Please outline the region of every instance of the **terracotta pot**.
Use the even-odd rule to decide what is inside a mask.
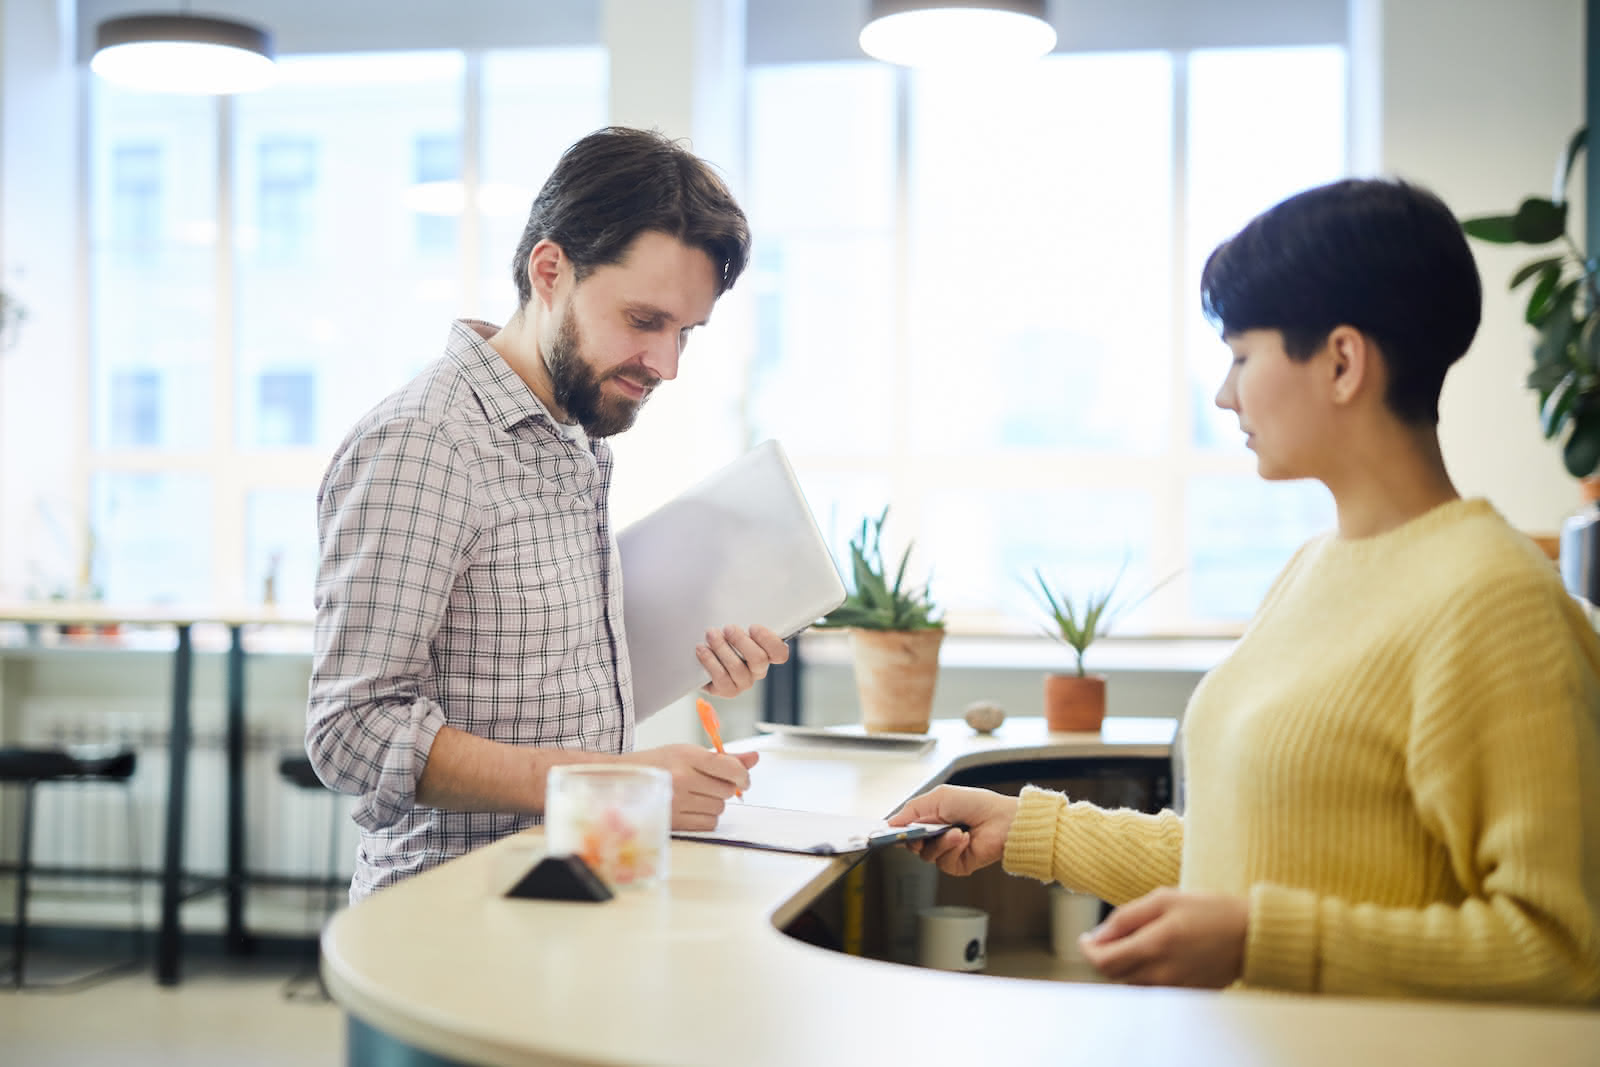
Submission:
[[[1106,679],[1102,676],[1052,673],[1046,675],[1044,681],[1044,702],[1047,727],[1051,732],[1099,732],[1106,714]]]
[[[864,728],[868,732],[927,733],[930,724],[933,698],[937,676],[939,651],[944,635],[943,628],[902,632],[851,629],[855,661],[855,675]]]

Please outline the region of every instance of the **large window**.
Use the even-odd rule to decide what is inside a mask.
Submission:
[[[604,123],[608,65],[603,48],[584,47],[493,52],[392,53],[284,58],[276,87],[228,101],[127,93],[94,79],[91,91],[91,378],[94,400],[86,499],[91,548],[81,581],[115,602],[257,602],[269,595],[300,610],[310,606],[315,550],[314,493],[329,454],[359,415],[441,353],[450,319],[467,314],[502,321],[514,308],[508,262],[533,192],[567,144]],[[68,515],[73,501],[40,503]]]
[[[1231,417],[1211,404],[1228,355],[1197,307],[1198,270],[1216,242],[1284,195],[1345,173],[1344,50],[1333,46],[1276,49],[1126,52],[1058,56],[977,81],[965,75],[902,72],[866,62],[760,66],[749,74],[749,203],[758,246],[751,279],[759,339],[750,408],[753,436],[784,440],[825,530],[840,547],[861,518],[888,505],[895,540],[916,542],[918,570],[931,572],[935,594],[962,627],[1031,631],[1038,612],[1026,583],[1034,567],[1074,589],[1103,586],[1125,567],[1130,592],[1176,576],[1127,620],[1129,629],[1191,632],[1239,625],[1298,541],[1332,523],[1331,501],[1318,485],[1261,483]]]
[[[866,61],[754,65],[748,71],[746,158],[736,185],[756,230],[754,262],[718,319],[723,335],[749,324],[749,364],[721,376],[734,397],[725,424],[783,440],[838,551],[862,518],[891,505],[889,539],[916,544],[916,564],[961,627],[1031,631],[1038,611],[1024,582],[1035,567],[1074,589],[1102,585],[1124,567],[1130,591],[1176,573],[1125,628],[1187,632],[1238,627],[1295,544],[1332,521],[1330,501],[1317,485],[1261,483],[1231,417],[1210,403],[1228,357],[1196,306],[1197,273],[1214,244],[1281,196],[1345,173],[1344,49],[1310,47],[1112,51],[1062,55],[977,80],[908,72]],[[607,53],[593,47],[509,51],[392,53],[287,58],[277,88],[231,100],[138,96],[90,82],[91,410],[88,478],[40,511],[91,517],[90,581],[112,600],[259,601],[270,584],[279,601],[306,607],[315,549],[313,496],[329,453],[359,414],[438,355],[451,317],[504,318],[514,305],[509,259],[531,197],[563,147],[607,120]]]

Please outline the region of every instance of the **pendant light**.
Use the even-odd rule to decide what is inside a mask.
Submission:
[[[1057,36],[1047,17],[1045,0],[870,0],[868,21],[858,37],[861,47],[870,57],[910,67],[930,67],[976,64],[1012,63],[1041,57],[1053,49]]]
[[[90,66],[96,74],[122,87],[144,91],[197,94],[228,94],[261,89],[271,84],[275,74],[272,39],[266,31],[243,22],[186,14],[144,14],[107,19],[96,28],[96,51]]]

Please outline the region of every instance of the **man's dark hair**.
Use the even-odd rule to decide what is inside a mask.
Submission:
[[[566,150],[534,200],[512,267],[520,307],[525,307],[532,295],[527,263],[533,247],[546,238],[559,245],[573,265],[578,282],[596,268],[620,262],[635,238],[644,231],[657,231],[707,253],[717,270],[718,296],[730,289],[746,265],[750,242],[748,220],[720,178],[706,162],[658,132],[610,126],[582,138]]]
[[[1387,405],[1401,420],[1414,425],[1437,425],[1439,396],[1447,369],[1467,351],[1481,316],[1481,281],[1459,223],[1437,195],[1399,180],[1349,179],[1306,190],[1270,208],[1212,251],[1201,277],[1202,304],[1207,317],[1227,335],[1259,328],[1280,330],[1289,358],[1308,360],[1337,325],[1354,326],[1378,345],[1388,371]]]

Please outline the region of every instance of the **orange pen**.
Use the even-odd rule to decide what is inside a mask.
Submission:
[[[702,698],[696,698],[696,706],[700,720],[716,751],[720,754],[726,754],[720,735],[720,725],[714,709],[708,701]],[[742,799],[742,791],[736,789],[736,796]]]

